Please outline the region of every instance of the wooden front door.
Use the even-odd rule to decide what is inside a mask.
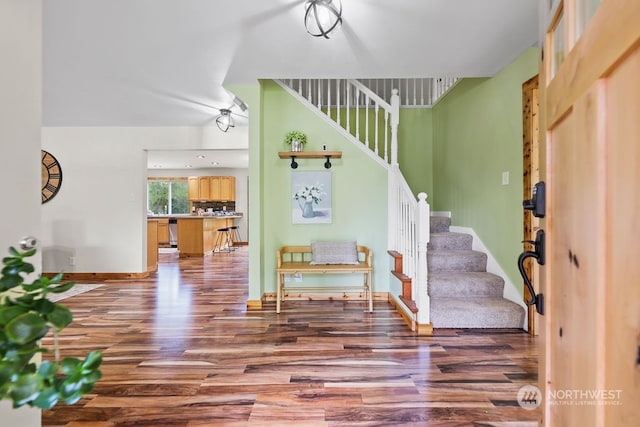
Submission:
[[[640,0],[603,0],[592,16],[587,9],[598,4],[592,0],[564,0],[552,14],[546,38],[540,88],[542,97],[541,122],[545,143],[543,157],[547,162],[540,176],[547,181],[547,216],[541,225],[547,232],[547,262],[543,269],[542,289],[545,297],[545,314],[539,318],[543,343],[540,365],[540,385],[544,410],[542,424],[552,426],[640,426],[640,52]]]

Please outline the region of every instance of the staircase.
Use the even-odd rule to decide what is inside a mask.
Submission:
[[[525,314],[523,307],[503,297],[504,282],[502,278],[486,271],[487,257],[485,253],[472,250],[472,235],[450,232],[450,217],[432,216],[430,220],[431,231],[427,254],[428,276],[428,292],[431,304],[430,320],[434,328],[522,328]]]
[[[388,171],[388,252],[394,259],[393,277],[401,281],[402,294],[390,296],[413,330],[420,334],[430,335],[433,328],[523,328],[525,310],[519,305],[503,298],[504,280],[486,271],[487,255],[472,250],[472,236],[449,232],[450,218],[430,217],[426,193],[413,194],[400,170],[398,162],[398,129],[400,105],[431,105],[456,83],[458,79],[436,79],[431,82],[418,81],[408,82],[403,80],[404,92],[396,88],[396,82],[383,80],[363,81],[348,79],[319,80],[311,79],[285,79],[276,81],[281,87],[333,127]],[[383,96],[390,96],[389,103],[378,94],[381,86]]]

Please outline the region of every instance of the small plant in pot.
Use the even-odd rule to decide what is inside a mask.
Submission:
[[[304,145],[307,141],[307,135],[300,131],[295,130],[293,131],[289,131],[285,136],[285,143],[291,145],[291,151],[296,151],[294,152],[302,151]]]
[[[25,276],[34,272],[34,266],[24,259],[33,256],[36,252],[35,248],[25,248],[22,252],[12,247],[8,249],[11,256],[2,259],[3,267],[0,277],[0,399],[12,400],[14,409],[26,405],[43,409],[52,409],[60,400],[69,405],[76,403],[85,394],[91,391],[94,385],[101,377],[102,354],[97,351],[89,352],[83,361],[69,356],[60,361],[58,342],[58,334],[72,322],[72,314],[68,308],[61,304],[54,303],[47,298],[48,293],[62,293],[72,288],[75,282],[61,283],[62,277],[61,273],[52,278],[40,277],[29,283],[25,283]],[[49,349],[41,345],[41,340],[51,330],[54,334],[55,361],[45,360],[38,364],[34,363],[34,356],[39,353],[50,353]]]

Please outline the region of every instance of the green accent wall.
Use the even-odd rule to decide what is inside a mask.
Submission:
[[[517,257],[522,250],[523,219],[522,198],[522,84],[538,72],[539,49],[531,48],[492,78],[474,79],[464,79],[433,108],[434,149],[433,164],[434,197],[430,198],[432,210],[452,212],[452,225],[473,228],[514,284],[522,282],[516,266]],[[503,172],[510,172],[510,183],[506,186],[501,184]]]
[[[260,299],[263,293],[276,293],[276,252],[279,247],[287,245],[308,245],[315,240],[353,240],[372,249],[374,265],[373,288],[375,292],[388,292],[387,217],[387,170],[350,142],[330,124],[303,105],[272,80],[260,81],[259,93],[259,129],[250,128],[250,165],[249,169],[250,195],[250,300]],[[278,151],[287,151],[291,148],[283,142],[285,134],[291,130],[300,130],[307,134],[308,140],[304,151],[320,151],[325,144],[329,150],[343,151],[343,159],[333,159],[330,171],[332,178],[332,224],[292,224],[292,208],[291,181],[292,171],[289,159],[279,159]],[[362,283],[361,275],[304,275],[301,285]],[[324,171],[324,159],[298,159],[299,166],[295,171]],[[256,88],[232,87],[232,91],[242,98],[248,93],[256,93]],[[252,124],[257,116],[252,102],[247,101],[251,107]],[[253,193],[257,185],[260,194]],[[253,274],[260,274],[259,282]]]
[[[251,111],[249,138],[249,210],[249,300],[259,300],[264,294],[276,292],[275,253],[283,245],[306,245],[315,240],[353,240],[374,249],[374,292],[396,291],[389,278],[390,262],[387,253],[387,170],[348,140],[336,127],[303,105],[272,80],[264,80],[254,85],[234,86],[227,88],[249,104]],[[401,108],[398,157],[401,170],[414,193],[425,191],[432,210],[452,212],[452,225],[472,227],[513,283],[521,283],[515,262],[522,249],[522,83],[537,73],[539,49],[530,48],[493,78],[464,79],[432,109]],[[343,158],[332,162],[332,224],[292,224],[291,169],[289,159],[278,159],[278,152],[290,150],[283,140],[285,133],[294,129],[304,131],[308,137],[305,151],[321,150],[325,143],[329,150],[343,151]],[[359,276],[303,276],[303,284],[359,283]],[[324,171],[322,159],[300,159],[298,171]],[[501,185],[503,171],[510,174],[510,185]]]
[[[428,194],[427,202],[431,203],[433,191],[433,116],[432,109],[426,108],[400,108],[400,120],[398,128],[398,161],[400,169],[414,194],[424,192]]]

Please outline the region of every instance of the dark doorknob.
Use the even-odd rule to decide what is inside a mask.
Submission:
[[[521,253],[518,259],[518,267],[521,275],[528,289],[531,296],[530,300],[525,302],[528,306],[535,305],[537,312],[542,315],[544,314],[544,299],[542,294],[536,294],[530,279],[527,275],[524,269],[524,263],[527,258],[534,258],[540,266],[545,264],[545,234],[543,230],[538,230],[535,241],[525,241],[534,245],[534,251],[525,251]]]

